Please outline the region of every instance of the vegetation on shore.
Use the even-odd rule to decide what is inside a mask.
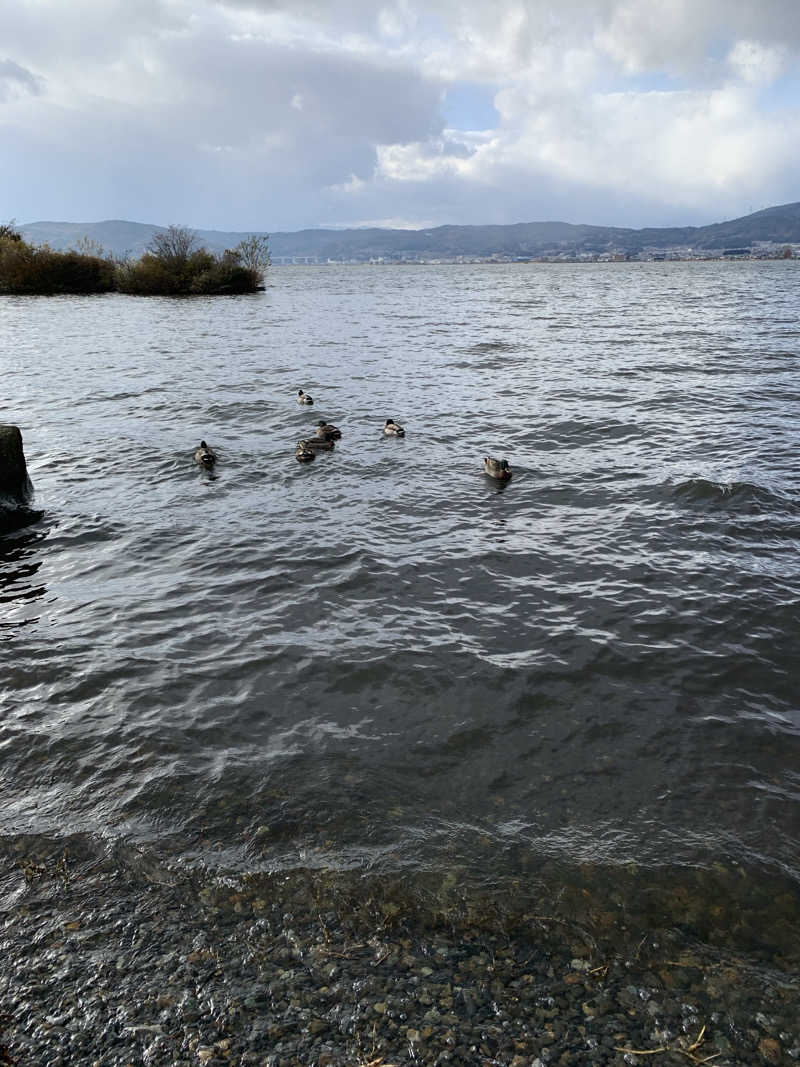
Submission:
[[[85,293],[97,293],[108,292],[114,288],[115,264],[101,255],[93,254],[94,250],[57,252],[45,245],[37,247],[26,243],[11,224],[0,224],[0,293],[24,294]]]
[[[198,246],[195,233],[183,227],[172,226],[155,234],[145,254],[138,260],[105,256],[103,248],[85,239],[77,249],[59,253],[46,245],[34,246],[25,242],[12,223],[0,224],[0,294],[85,294],[115,291],[136,295],[214,295],[252,293],[260,288],[269,261],[268,238],[255,236],[243,240],[235,249],[216,254]]]

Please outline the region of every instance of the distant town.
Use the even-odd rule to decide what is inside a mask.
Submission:
[[[634,252],[614,251],[591,252],[568,249],[535,255],[496,253],[485,255],[430,256],[423,253],[397,253],[382,256],[350,258],[324,258],[317,256],[290,256],[272,255],[271,262],[278,266],[362,264],[380,265],[401,264],[476,264],[541,262],[545,263],[556,262],[572,263],[585,262],[632,262],[738,260],[771,260],[800,259],[800,244],[777,244],[763,242],[751,247],[716,249],[695,249],[691,247],[650,248]]]

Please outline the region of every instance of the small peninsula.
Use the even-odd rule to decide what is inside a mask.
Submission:
[[[101,245],[88,238],[79,239],[76,249],[56,250],[46,244],[36,246],[26,241],[13,223],[0,224],[0,294],[26,295],[97,294],[115,291],[133,295],[178,296],[247,294],[260,290],[269,260],[268,237],[253,235],[242,239],[235,248],[214,253],[199,245],[194,231],[174,225],[154,233],[148,246],[139,259],[106,253]]]

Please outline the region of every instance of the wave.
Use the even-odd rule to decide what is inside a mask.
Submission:
[[[519,350],[521,346],[517,343],[497,340],[475,343],[464,350],[471,354],[484,354],[496,352],[514,352]]]
[[[796,510],[798,505],[788,494],[749,481],[736,481],[724,482],[698,476],[689,478],[671,487],[671,497],[680,502],[717,506],[732,510],[758,512]]]

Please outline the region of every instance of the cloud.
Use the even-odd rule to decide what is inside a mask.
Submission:
[[[514,221],[548,218],[627,224],[710,221],[765,203],[797,199],[800,103],[788,78],[800,53],[800,5],[790,0],[663,0],[656,11],[638,0],[435,0],[224,0],[74,0],[0,0],[7,57],[0,62],[0,135],[16,166],[0,169],[0,194],[15,217],[90,219],[115,216],[225,228],[291,229],[320,223],[400,218],[404,223]],[[458,131],[447,128],[456,102]],[[770,96],[780,88],[781,108]]]
[[[746,82],[753,85],[771,84],[782,74],[785,64],[785,49],[781,46],[767,46],[751,41],[739,40],[729,52],[728,62],[734,74]]]
[[[14,62],[8,59],[2,59],[0,63],[0,102],[8,100],[17,95],[39,95],[42,91],[42,80],[30,71]]]

